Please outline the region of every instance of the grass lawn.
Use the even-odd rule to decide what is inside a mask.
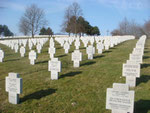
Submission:
[[[28,54],[29,50],[27,46],[26,51],[25,58],[21,58],[19,53],[16,53],[9,48],[1,44],[0,43],[0,47],[5,53],[4,63],[0,63],[0,112],[9,113],[71,113],[111,113],[111,111],[105,109],[106,102],[106,89],[111,88],[113,83],[125,83],[125,79],[122,75],[122,64],[125,63],[136,44],[137,40],[131,40],[120,44],[111,49],[104,51],[102,55],[97,54],[97,49],[93,60],[87,60],[86,50],[83,46],[83,43],[79,50],[82,51],[83,56],[83,60],[80,64],[80,68],[74,68],[71,59],[71,54],[74,49],[74,43],[69,52],[69,54],[64,54],[64,50],[57,42],[55,43],[56,51],[55,57],[56,55],[62,63],[62,72],[59,73],[59,80],[50,80],[50,72],[48,72],[48,65],[49,55],[48,53],[49,41],[45,44],[42,50],[42,53],[38,55],[36,62],[33,66],[29,64]],[[135,90],[135,113],[150,113],[150,40],[147,40],[146,42],[144,54],[144,63],[141,67],[141,77],[137,79],[137,86],[132,90]],[[9,72],[19,73],[21,78],[23,78],[23,92],[20,96],[20,104],[16,105],[13,105],[8,102],[8,94],[5,90],[5,78]]]

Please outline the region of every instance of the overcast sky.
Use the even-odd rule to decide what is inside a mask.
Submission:
[[[64,12],[66,8],[67,7],[75,1],[79,3],[83,11],[83,17],[88,21],[89,21],[92,26],[98,26],[100,30],[102,35],[106,35],[107,34],[107,30],[111,31],[116,28],[117,28],[119,22],[123,20],[125,17],[129,20],[134,20],[138,23],[142,25],[146,20],[150,19],[150,0],[0,0],[0,24],[5,25],[3,24],[7,25],[12,32],[18,35],[21,35],[18,29],[18,25],[20,18],[24,13],[26,7],[32,4],[36,4],[45,11],[46,19],[49,21],[48,26],[50,26],[55,33],[59,33],[61,29],[60,26],[62,23],[64,15]]]

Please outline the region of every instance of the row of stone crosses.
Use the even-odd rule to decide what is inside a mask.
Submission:
[[[135,92],[133,90],[129,90],[130,87],[135,87],[136,85],[136,78],[139,78],[140,76],[140,66],[143,62],[143,57],[145,41],[146,41],[146,36],[142,36],[138,41],[136,44],[136,46],[133,50],[131,54],[129,56],[129,60],[125,61],[127,62],[123,64],[122,75],[122,76],[126,77],[126,82],[125,84],[121,83],[113,83],[113,88],[107,88],[106,101],[106,109],[112,110],[112,113],[133,113],[134,111],[134,100]]]
[[[95,50],[94,43],[96,40],[96,46],[98,50],[98,53],[101,54],[103,50],[103,49],[108,50],[109,48],[119,44],[120,43],[129,40],[134,39],[134,37],[132,36],[123,36],[119,37],[120,36],[116,37],[85,37],[77,38],[73,37],[65,38],[57,38],[56,36],[55,41],[56,41],[64,48],[64,52],[67,53],[68,53],[69,49],[73,42],[75,42],[75,49],[73,53],[72,54],[72,60],[74,63],[74,67],[79,67],[80,65],[80,61],[82,61],[82,54],[79,49],[80,45],[80,41],[81,39],[83,43],[86,48],[86,52],[88,55],[88,59],[93,59],[93,55],[95,54]],[[15,50],[16,53],[20,46],[20,54],[22,54],[21,48],[25,48],[28,41],[28,45],[30,50],[29,54],[30,64],[34,65],[35,63],[34,64],[36,57],[36,53],[32,48],[33,45],[41,45],[41,50],[43,46],[48,40],[48,38],[43,38],[39,39],[28,39],[10,40],[4,40],[0,41],[0,43],[5,45]],[[22,92],[22,78],[19,77],[19,74],[15,73],[9,73],[8,75],[10,76],[6,77],[6,91],[9,92],[9,102],[13,104],[18,104],[19,102],[19,94],[23,93]],[[58,60],[58,58],[55,58],[56,49],[55,48],[55,43],[53,38],[50,39],[50,44],[48,50],[49,50],[48,52],[50,55],[51,60],[48,61],[48,70],[51,71],[51,80],[58,79],[58,72],[62,71],[61,70],[61,61]],[[0,58],[4,59],[4,53],[1,49],[2,52],[0,52]],[[88,45],[88,43],[89,42],[92,44]],[[22,57],[25,55],[21,55]]]

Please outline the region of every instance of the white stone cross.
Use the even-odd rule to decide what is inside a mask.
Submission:
[[[64,44],[65,54],[67,54],[70,48],[70,46],[68,42],[67,42]]]
[[[141,58],[143,57],[142,54],[130,54],[130,55],[129,59],[137,62],[138,63],[142,63],[143,59]]]
[[[38,43],[36,47],[37,51],[37,53],[41,53],[42,46],[40,46],[42,45]]]
[[[104,49],[104,47],[102,43],[98,42],[97,45],[98,53],[101,54],[103,49]]]
[[[75,67],[79,67],[80,65],[80,61],[82,61],[82,53],[78,50],[74,50],[74,52],[72,54],[72,59],[74,66]]]
[[[24,57],[25,51],[25,47],[23,45],[20,49],[21,58],[22,57]]]
[[[30,40],[28,45],[30,50],[32,49],[33,44]]]
[[[61,62],[57,60],[59,59],[57,58],[51,58],[53,59],[49,60],[48,65],[48,71],[51,71],[51,79],[53,80],[57,80],[58,78],[58,72],[61,72]]]
[[[29,53],[30,64],[33,65],[35,64],[35,61],[37,57],[36,52],[33,50],[32,49]]]
[[[53,57],[54,59],[54,53],[55,55],[56,51],[55,47],[50,47],[48,51],[50,55],[51,60]]]
[[[79,49],[80,45],[80,40],[78,38],[75,42],[75,45],[76,49]]]
[[[13,104],[18,104],[19,102],[19,94],[23,93],[22,92],[22,78],[19,78],[19,74],[15,73],[10,73],[9,73],[7,78],[6,76],[6,81],[5,82],[6,86],[6,90],[9,94],[9,102]]]
[[[0,49],[0,62],[3,62],[4,55],[4,51]]]
[[[122,75],[126,77],[126,84],[127,84],[131,87],[135,87],[136,85],[136,77],[140,78],[138,77],[140,77],[140,64],[136,63],[126,63],[128,64],[123,64],[123,69],[122,73],[123,71]]]
[[[90,45],[86,48],[86,52],[88,55],[88,59],[93,59],[93,54],[95,54],[95,47],[94,47],[91,45]]]
[[[54,40],[55,39],[51,38],[50,39],[49,47],[54,47],[55,43],[54,44]]]
[[[112,110],[112,113],[133,113],[134,109],[134,91],[129,91],[129,86],[127,84],[115,83],[113,84],[113,88],[107,88],[106,101],[106,109],[108,109]]]
[[[15,48],[15,53],[17,53],[19,48],[18,44],[15,44],[14,50]]]

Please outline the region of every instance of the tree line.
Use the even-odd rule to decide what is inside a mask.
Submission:
[[[99,28],[97,26],[93,26],[83,17],[83,13],[81,8],[79,4],[76,2],[74,2],[65,9],[64,15],[64,19],[61,25],[61,31],[67,33],[68,33],[69,37],[72,34],[76,36],[93,35],[101,35]],[[39,8],[37,5],[33,4],[29,5],[31,6],[26,7],[25,11],[21,18],[20,17],[19,26],[19,31],[25,35],[32,35],[33,38],[35,34],[44,35],[50,35],[50,36],[54,34],[51,28],[50,27],[46,27],[48,22],[45,18],[45,14],[43,9]],[[140,25],[134,21],[129,21],[125,18],[119,23],[118,28],[114,29],[111,33],[113,36],[118,35],[133,35],[137,37],[139,37],[142,35],[146,35],[150,37],[150,20],[146,21],[145,21],[144,25]],[[8,36],[12,36],[13,34],[8,28],[6,25],[0,25],[0,35]]]
[[[118,35],[133,35],[137,38],[143,35],[148,35],[146,36],[150,37],[150,20],[146,21],[145,22],[143,25],[140,25],[134,21],[135,20],[130,21],[126,18],[125,18],[119,23],[118,28],[114,29],[111,33],[113,36]]]
[[[3,36],[13,36],[14,35],[9,29],[7,25],[0,25],[0,35]]]
[[[61,26],[62,28],[62,30],[60,31],[68,33],[69,35],[72,34],[76,36],[79,35],[79,36],[83,36],[84,34],[89,35],[100,35],[99,27],[90,25],[90,24],[87,20],[86,21],[82,15],[82,10],[80,6],[77,2],[75,2],[69,6],[68,7],[65,11],[64,20]],[[51,28],[49,26],[46,30],[45,26],[47,26],[47,20],[45,19],[45,15],[43,10],[37,7],[37,5],[33,4],[26,8],[24,15],[21,18],[19,24],[19,31],[25,35],[29,35],[30,33],[32,36],[32,37],[39,32],[40,32],[39,35],[53,35],[53,32]]]
[[[62,30],[63,32],[67,32],[70,36],[71,33],[76,35],[79,34],[79,36],[86,34],[87,35],[100,35],[100,32],[98,27],[96,26],[94,26],[94,27],[90,25],[90,23],[86,20],[84,18],[82,15],[83,15],[82,10],[80,6],[77,2],[74,2],[74,3],[68,6],[65,11],[64,20],[62,26]]]

